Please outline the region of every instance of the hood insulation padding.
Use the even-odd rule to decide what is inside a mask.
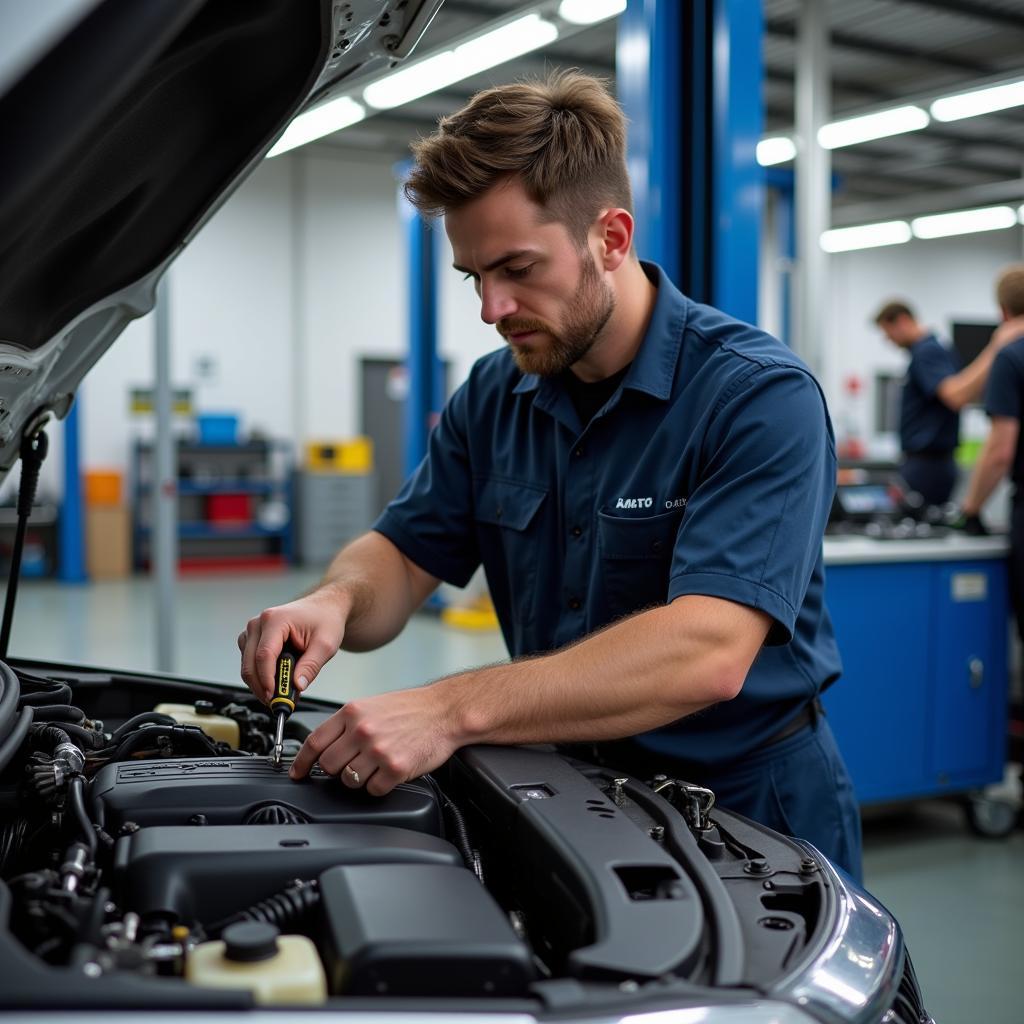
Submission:
[[[0,341],[29,351],[40,347],[89,306],[143,277],[167,259],[225,190],[297,108],[315,82],[329,44],[329,28],[323,23],[330,5],[307,0],[247,0],[240,2],[181,0],[108,1],[97,8],[0,101],[6,153],[0,167]]]

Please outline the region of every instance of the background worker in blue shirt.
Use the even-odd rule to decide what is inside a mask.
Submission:
[[[889,340],[910,353],[910,361],[901,394],[900,441],[902,452],[901,475],[910,489],[920,494],[928,505],[941,505],[949,501],[957,480],[954,452],[959,440],[959,410],[980,397],[998,347],[990,343],[969,365],[961,370],[953,353],[938,341],[934,334],[919,323],[909,306],[901,301],[889,301],[876,314],[875,321]]]
[[[834,492],[835,448],[822,392],[808,370],[788,349],[759,330],[685,298],[658,268],[635,257],[623,113],[598,80],[569,72],[539,84],[506,86],[481,93],[415,147],[416,163],[406,190],[422,211],[443,215],[457,268],[476,288],[484,321],[494,325],[508,345],[480,359],[445,408],[430,438],[428,455],[370,532],[341,551],[314,593],[251,619],[239,638],[243,678],[256,695],[269,699],[275,658],[286,638],[304,652],[294,672],[304,688],[338,649],[369,650],[390,641],[441,580],[464,586],[481,562],[513,662],[461,672],[423,686],[351,701],[308,737],[290,772],[299,779],[316,763],[347,785],[379,794],[440,765],[464,744],[621,741],[669,774],[710,786],[724,805],[812,843],[857,877],[860,871],[859,817],[849,778],[816,698],[841,672],[825,600],[821,538]]]
[[[1014,486],[1011,523],[1010,583],[1012,600],[1020,636],[1024,641],[1024,489],[1024,446],[1021,442],[1021,421],[1024,416],[1024,263],[1006,268],[997,281],[996,296],[1003,320],[993,339],[1001,348],[994,361],[985,392],[985,409],[991,419],[991,429],[973,472],[962,506],[963,517],[968,523],[977,520],[984,505],[999,482],[1009,476]]]

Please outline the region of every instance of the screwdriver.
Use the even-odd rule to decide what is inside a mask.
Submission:
[[[276,717],[275,730],[275,740],[271,756],[271,761],[274,767],[280,769],[282,760],[284,731],[285,723],[295,709],[295,705],[299,692],[295,689],[293,675],[298,656],[294,649],[285,644],[277,660],[274,693],[269,705],[271,713]]]

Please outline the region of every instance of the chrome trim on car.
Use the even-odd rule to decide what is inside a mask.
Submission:
[[[841,874],[809,844],[801,843],[811,851],[828,881],[833,894],[835,920],[829,936],[810,962],[804,961],[773,987],[773,995],[791,1000],[830,1024],[879,1021],[890,1007],[899,985],[905,953],[904,940],[898,924],[887,910],[851,880]]]

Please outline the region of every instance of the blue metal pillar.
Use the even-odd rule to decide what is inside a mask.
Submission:
[[[630,0],[625,11],[619,18],[616,57],[616,78],[619,100],[629,117],[627,154],[634,199],[636,249],[640,257],[659,263],[673,281],[680,281],[681,261],[679,212],[680,192],[680,113],[682,64],[678,55],[681,26],[681,5],[673,0]]]
[[[79,406],[81,399],[80,392],[64,421],[63,470],[63,500],[59,522],[58,565],[58,577],[62,582],[77,583],[87,582],[84,554],[84,525],[79,436]]]
[[[756,160],[756,147],[763,131],[763,15],[760,0],[715,0],[713,7],[713,186],[712,190],[714,217],[712,244],[714,254],[712,304],[740,320],[756,324],[763,193],[763,172]]]
[[[760,0],[631,0],[619,21],[616,75],[620,100],[630,121],[629,164],[634,191],[638,255],[661,263],[672,279],[695,300],[713,303],[739,319],[755,321],[757,308],[757,268],[763,197],[761,172],[755,152],[763,121],[761,45],[763,22]]]
[[[409,287],[407,368],[408,382],[405,421],[405,475],[411,474],[426,455],[429,434],[444,402],[443,372],[437,356],[438,314],[437,238],[435,229],[405,198],[399,188],[399,204],[406,235],[408,254],[408,283]]]

